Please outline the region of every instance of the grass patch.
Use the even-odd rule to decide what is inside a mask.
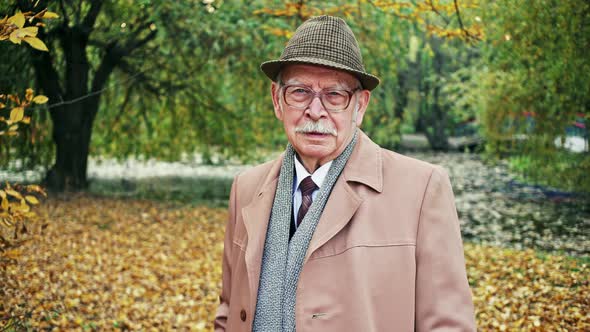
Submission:
[[[225,207],[229,198],[233,178],[211,177],[154,177],[130,180],[124,179],[109,180],[107,179],[95,179],[90,182],[89,192],[96,195],[115,198],[145,199],[166,202],[172,202],[197,205],[204,204],[214,207]]]
[[[573,153],[565,151],[561,151],[554,154],[548,154],[543,157],[535,157],[528,155],[519,155],[508,158],[510,169],[520,175],[520,179],[524,182],[531,183],[554,188],[565,191],[577,193],[580,195],[590,196],[590,160],[587,153]]]

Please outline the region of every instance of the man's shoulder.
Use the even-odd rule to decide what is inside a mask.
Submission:
[[[420,170],[428,171],[428,170],[432,171],[433,168],[437,167],[437,165],[397,152],[389,150],[385,148],[381,148],[384,163],[394,163],[406,167],[411,167]]]
[[[238,190],[238,194],[243,195],[250,196],[268,181],[272,180],[272,178],[278,176],[278,172],[282,158],[282,157],[277,158],[249,168],[239,173],[234,179],[235,185]]]
[[[280,157],[251,167],[246,169],[237,175],[241,178],[256,179],[262,179],[266,178],[273,167],[278,161],[279,163]]]
[[[381,147],[373,141],[365,134],[361,132],[361,138],[359,147],[351,157],[351,163],[347,169],[347,175],[349,179],[367,184],[377,191],[382,190],[383,186],[393,186],[397,188],[401,186],[409,186],[413,188],[418,188],[421,184],[426,185],[433,174],[443,175],[444,171],[441,167],[432,164],[428,162],[407,156]]]
[[[383,148],[381,148],[383,158],[383,169],[386,170],[394,171],[398,174],[408,177],[430,178],[433,172],[440,173],[446,173],[443,167],[433,164],[429,162],[412,157],[396,152]]]

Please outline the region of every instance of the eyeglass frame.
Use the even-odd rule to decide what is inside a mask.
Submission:
[[[346,111],[349,106],[353,95],[358,91],[363,89],[359,87],[352,90],[342,89],[332,89],[322,90],[318,92],[314,90],[308,86],[301,84],[287,84],[279,83],[283,100],[287,106],[300,110],[306,110],[316,97],[318,97],[323,108],[330,113],[340,113]],[[312,92],[313,96],[309,101],[307,105],[302,107],[290,105],[286,99],[286,95],[285,90],[290,87],[300,87]],[[326,92],[332,92],[334,91],[341,91],[346,92],[349,96],[346,106],[341,109],[333,110],[326,107],[324,103],[323,98]]]

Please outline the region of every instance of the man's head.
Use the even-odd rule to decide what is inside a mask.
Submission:
[[[370,92],[361,88],[360,83],[355,77],[346,72],[316,65],[294,64],[288,66],[282,71],[280,76],[281,82],[273,82],[271,89],[274,108],[276,117],[282,121],[288,139],[298,153],[308,171],[312,172],[321,165],[336,158],[346,147],[351,140],[357,126],[361,124],[364,114],[370,98]]]
[[[356,129],[361,123],[370,98],[370,91],[379,84],[379,79],[365,71],[357,41],[349,27],[342,19],[329,16],[319,16],[304,22],[296,31],[278,60],[264,62],[261,67],[264,73],[273,80],[271,91],[276,117],[282,121],[289,141],[298,153],[308,171],[312,172],[321,165],[337,157],[346,147],[352,138]]]

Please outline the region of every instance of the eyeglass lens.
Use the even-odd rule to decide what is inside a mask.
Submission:
[[[326,109],[330,111],[341,111],[348,107],[350,100],[351,92],[344,90],[325,90],[320,92],[316,92],[308,88],[300,86],[288,86],[285,90],[285,102],[290,106],[297,108],[307,108],[317,94],[319,95],[321,102]]]

